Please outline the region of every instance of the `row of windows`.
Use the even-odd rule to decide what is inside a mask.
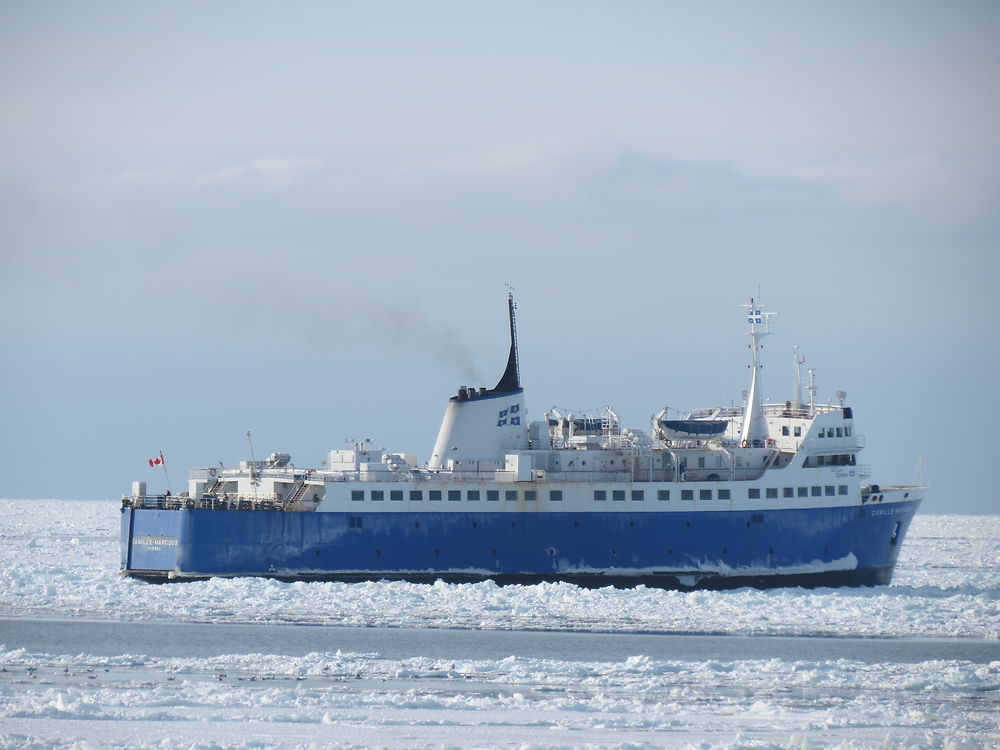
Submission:
[[[483,493],[478,490],[467,490],[464,499],[468,501],[480,501],[484,493],[486,501],[499,501],[502,493],[498,490],[488,490]],[[503,495],[505,500],[517,502],[522,496],[525,501],[537,501],[537,490],[526,490],[522,492],[515,490],[504,490]],[[426,490],[427,500],[434,502],[443,500],[445,493],[440,490]],[[412,502],[419,502],[424,500],[425,490],[409,490],[408,499]],[[384,501],[386,497],[386,490],[372,490],[368,493],[370,501]],[[447,501],[463,501],[463,494],[461,490],[447,490]],[[389,490],[389,501],[404,501],[404,490]],[[352,501],[365,501],[365,490],[352,490],[351,495]],[[550,501],[562,501],[562,490],[550,490],[548,496]]]
[[[826,485],[774,488],[764,488],[765,499],[777,499],[779,495],[783,498],[795,498],[848,495],[848,485]],[[467,490],[464,497],[466,501],[480,501],[484,493],[486,501],[500,501],[502,491],[496,490]],[[730,489],[697,489],[698,500],[731,500]],[[522,498],[529,502],[537,500],[537,490],[506,490],[502,493],[505,500],[516,502]],[[429,502],[442,501],[445,493],[440,490],[430,490],[425,493]],[[385,501],[386,490],[370,490],[367,497],[372,501]],[[410,490],[407,498],[412,502],[424,501],[425,490]],[[696,489],[681,489],[680,496],[681,501],[694,501]],[[626,490],[611,490],[611,502],[625,502]],[[459,490],[447,490],[447,501],[463,501],[463,492]],[[404,490],[388,490],[389,501],[404,501]],[[594,490],[593,501],[606,502],[609,494],[607,490]],[[645,501],[645,490],[631,490],[630,499],[634,502]],[[549,490],[548,501],[557,502],[563,499],[563,490]],[[671,489],[659,489],[656,496],[658,501],[670,501]],[[365,490],[352,490],[351,501],[363,501],[367,498]],[[761,499],[761,488],[749,488],[746,495],[750,499]]]
[[[818,436],[819,438],[848,437],[851,435],[851,426],[845,427],[831,427],[819,430]]]
[[[838,438],[851,436],[851,426],[844,427],[835,427],[821,428],[818,432],[818,438]],[[794,437],[801,437],[801,426],[793,426],[792,430]],[[790,436],[790,427],[784,424],[781,429],[782,436]]]
[[[709,489],[699,490],[699,500],[710,500],[714,497],[721,500],[731,500],[731,493],[729,489],[720,489],[716,491]],[[671,497],[671,489],[659,489],[656,497],[660,501],[669,501]],[[622,490],[612,490],[612,501],[624,502],[626,498],[626,492]],[[631,498],[633,502],[643,501],[645,497],[645,490],[631,490]],[[607,491],[603,490],[594,490],[594,500],[599,502],[608,500]],[[682,500],[694,500],[694,490],[680,490]]]
[[[825,486],[795,487],[786,487],[780,488],[782,498],[831,496],[840,495],[848,495],[848,485],[826,485]],[[770,499],[778,499],[779,488],[765,488],[765,498]],[[759,488],[749,488],[748,493],[748,499],[757,499],[761,497]]]
[[[856,456],[853,454],[833,454],[829,455],[808,456],[803,465],[807,467],[824,466],[851,466],[856,465]]]

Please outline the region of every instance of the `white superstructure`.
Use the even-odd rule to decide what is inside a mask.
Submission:
[[[793,508],[821,499],[824,504],[847,505],[908,495],[919,488],[865,487],[870,469],[857,461],[865,440],[857,433],[851,407],[816,404],[813,386],[809,404],[802,404],[797,367],[802,361],[796,346],[793,397],[783,403],[764,403],[761,394],[760,340],[770,333],[769,314],[756,299],[746,306],[751,349],[750,385],[743,407],[715,407],[674,415],[662,408],[653,418],[649,431],[622,428],[612,407],[594,412],[574,412],[552,406],[541,421],[528,422],[518,369],[513,299],[509,300],[512,348],[504,376],[493,389],[463,387],[449,400],[430,459],[421,466],[413,454],[389,453],[367,440],[329,451],[325,469],[296,469],[285,454],[274,454],[265,461],[243,461],[240,466],[192,470],[188,493],[174,502],[235,504],[239,507],[282,507],[287,509],[329,511],[370,506],[390,511],[459,511],[497,503],[494,509],[515,511],[530,508],[605,512],[614,506],[636,511]]]

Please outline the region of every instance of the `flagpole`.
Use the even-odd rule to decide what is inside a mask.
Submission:
[[[160,457],[161,465],[163,466],[168,494],[172,494],[172,492],[168,475],[162,450],[160,452]]]

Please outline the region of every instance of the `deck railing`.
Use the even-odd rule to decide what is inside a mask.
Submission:
[[[193,498],[183,495],[160,495],[122,496],[122,508],[171,510],[192,509],[228,511],[254,510],[309,511],[316,509],[314,503],[288,502],[282,501],[276,493],[256,493],[256,496],[207,496],[200,498]]]

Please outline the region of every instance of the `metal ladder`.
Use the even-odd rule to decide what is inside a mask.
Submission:
[[[301,500],[308,490],[309,486],[304,480],[302,483],[289,498],[285,501],[285,505],[292,505]]]

